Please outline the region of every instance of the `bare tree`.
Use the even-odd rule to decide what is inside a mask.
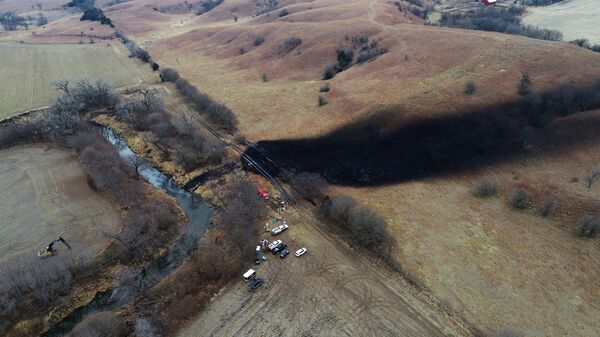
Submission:
[[[528,207],[532,197],[530,192],[524,188],[520,188],[514,191],[513,191],[510,197],[510,203],[513,208],[520,209],[524,209]]]
[[[262,199],[256,194],[256,188],[252,183],[239,174],[235,179],[234,183],[228,190],[225,197],[226,203],[224,211],[217,217],[217,223],[225,228],[225,232],[229,241],[236,245],[239,251],[240,255],[243,259],[251,259],[254,254],[253,246],[257,242],[258,236],[258,223],[267,213],[266,205]]]
[[[529,93],[530,92],[530,88],[531,82],[529,72],[526,70],[521,73],[521,77],[518,89],[518,93],[521,95],[525,95]]]
[[[64,94],[69,95],[69,84],[70,84],[69,80],[65,79],[57,79],[53,81],[52,80],[51,85],[57,90],[59,90],[63,92]]]
[[[600,178],[600,168],[594,168],[586,175],[585,180],[586,180],[588,189],[592,187],[593,183]]]
[[[600,217],[596,215],[590,214],[586,214],[580,219],[578,224],[576,228],[576,232],[578,236],[583,237],[588,237],[590,238],[596,236],[600,231]]]
[[[252,0],[252,3],[259,8],[258,15],[266,13],[272,11],[276,9],[278,5],[278,0]]]
[[[498,185],[497,181],[487,178],[483,178],[478,180],[472,190],[473,194],[478,197],[487,197],[492,196],[496,194],[498,189]]]

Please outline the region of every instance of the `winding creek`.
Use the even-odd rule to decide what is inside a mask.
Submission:
[[[114,310],[127,304],[139,297],[141,293],[151,288],[175,270],[188,254],[188,250],[192,247],[203,237],[206,231],[211,225],[212,209],[196,195],[187,191],[177,184],[172,177],[166,175],[148,163],[146,163],[140,167],[140,174],[148,183],[164,191],[176,199],[180,207],[184,210],[187,217],[187,222],[181,234],[163,255],[148,264],[143,270],[114,287],[102,292],[98,292],[91,302],[77,309],[42,335],[47,337],[62,336],[73,329],[76,324],[93,312],[107,310]],[[120,156],[127,162],[138,156],[129,148],[124,139],[115,133],[112,129],[105,127],[98,127],[99,132],[118,150]]]

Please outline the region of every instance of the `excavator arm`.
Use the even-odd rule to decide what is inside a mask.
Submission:
[[[70,251],[71,247],[62,237],[58,237],[58,238],[54,240],[48,245],[44,251],[38,251],[38,256],[41,257],[49,257],[54,255],[56,251],[54,248],[54,244],[58,242],[62,242]]]

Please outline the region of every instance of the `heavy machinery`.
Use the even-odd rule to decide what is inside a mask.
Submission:
[[[56,253],[54,246],[57,242],[63,243],[70,251],[71,247],[63,238],[59,236],[58,238],[54,240],[48,245],[44,251],[38,251],[38,256],[41,257],[47,257],[54,256]]]

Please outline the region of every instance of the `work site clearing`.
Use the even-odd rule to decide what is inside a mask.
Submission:
[[[103,237],[101,231],[111,231],[117,228],[119,217],[117,210],[104,198],[88,186],[85,174],[75,157],[61,149],[42,144],[34,146],[18,147],[0,151],[0,186],[3,192],[0,198],[0,214],[2,214],[2,225],[0,229],[0,247],[4,252],[0,258],[0,282],[5,283],[28,266],[38,263],[39,259],[36,252],[44,250],[48,243],[60,235],[68,235],[69,243],[73,248],[70,253],[65,245],[56,244],[56,249],[63,258],[70,256],[76,259],[90,259],[108,245],[109,240]],[[52,272],[45,269],[42,263],[38,272]]]
[[[600,337],[600,158],[598,153],[600,121],[600,2],[591,0],[538,1],[398,0],[63,0],[0,0],[0,239],[0,336],[111,336],[151,337],[162,336],[325,336]]]

